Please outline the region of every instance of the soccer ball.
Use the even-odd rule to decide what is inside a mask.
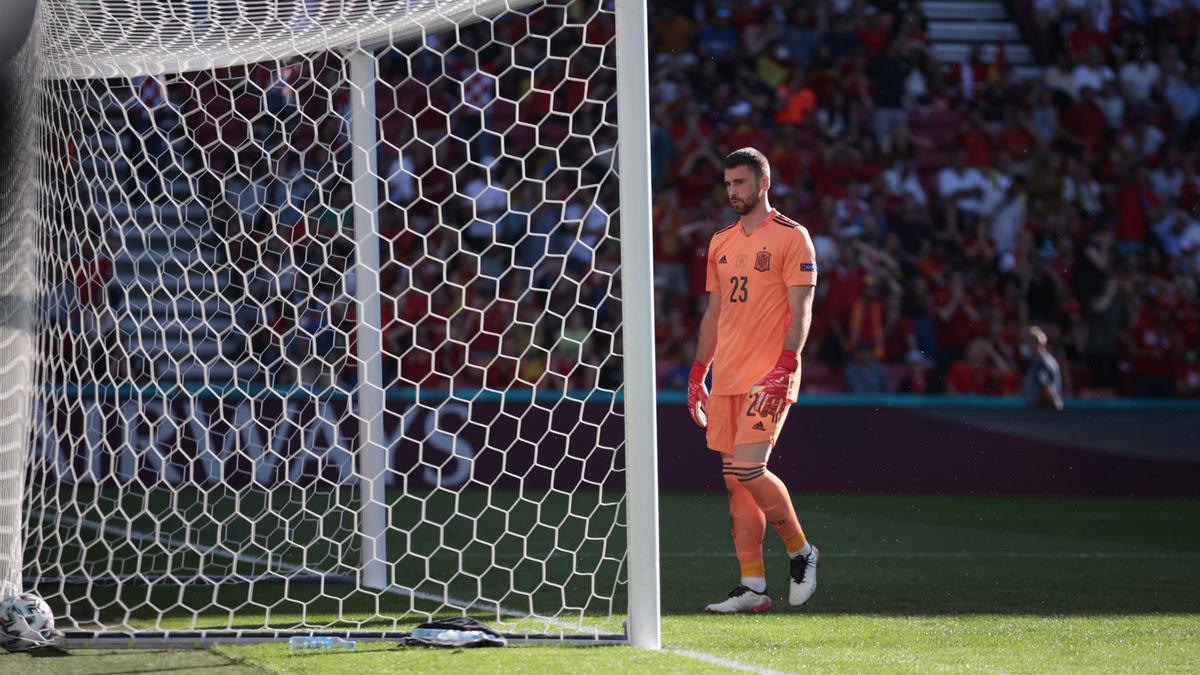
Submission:
[[[6,599],[0,603],[0,646],[10,651],[27,650],[52,644],[55,638],[61,635],[54,627],[53,613],[45,601],[36,595],[29,593],[23,593]]]

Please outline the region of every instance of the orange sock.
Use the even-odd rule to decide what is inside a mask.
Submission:
[[[795,553],[802,549],[807,543],[786,487],[774,474],[765,469],[765,464],[760,462],[748,462],[732,461],[731,471],[740,483],[753,498],[756,504],[783,540],[789,553]]]
[[[731,528],[736,556],[739,562],[741,577],[765,577],[762,548],[766,519],[750,492],[733,476],[728,459],[723,461],[723,471],[725,484],[729,493],[729,501]]]
[[[765,563],[761,558],[755,561],[751,561],[747,562],[739,561],[740,575],[742,579],[753,578],[765,578]]]
[[[807,544],[806,537],[801,530],[801,533],[794,537],[785,540],[785,544],[787,553],[792,556],[801,552]]]

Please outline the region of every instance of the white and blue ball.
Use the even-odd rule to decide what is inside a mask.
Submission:
[[[41,598],[29,592],[7,598],[0,603],[0,646],[10,651],[28,650],[52,644],[60,634],[54,627],[54,617],[49,605]]]

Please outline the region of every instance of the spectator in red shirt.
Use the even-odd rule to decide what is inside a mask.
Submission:
[[[989,84],[991,66],[984,59],[981,44],[973,43],[965,61],[953,64],[950,68],[946,78],[946,83],[953,93],[965,100],[974,100],[978,95],[979,91]]]
[[[887,317],[885,323],[885,360],[889,362],[902,362],[908,354],[918,349],[919,345],[914,322],[903,310],[903,295],[899,292],[894,292],[887,297]]]
[[[941,351],[938,359],[944,364],[959,358],[973,338],[980,336],[983,332],[981,316],[965,289],[965,281],[961,272],[954,272],[950,277],[947,287],[936,294],[934,322],[936,335]]]
[[[1144,249],[1149,230],[1149,223],[1158,206],[1158,200],[1153,191],[1148,179],[1148,170],[1144,164],[1138,164],[1133,169],[1131,179],[1121,186],[1117,196],[1117,219],[1115,231],[1116,247],[1120,255],[1140,254]]]
[[[867,7],[866,14],[855,31],[855,37],[864,47],[869,55],[876,54],[882,51],[886,47],[891,27],[891,15],[879,12],[873,7]]]
[[[1122,337],[1122,344],[1127,362],[1131,372],[1131,393],[1135,396],[1149,396],[1158,397],[1171,396],[1175,389],[1175,365],[1177,356],[1182,351],[1179,336],[1170,322],[1170,307],[1162,298],[1153,301],[1153,308],[1143,307],[1134,325]]]
[[[983,126],[982,116],[978,111],[974,111],[967,117],[964,130],[960,138],[961,145],[966,151],[968,163],[972,166],[979,167],[988,167],[992,165],[992,139]]]
[[[775,117],[775,121],[780,124],[797,126],[804,125],[818,105],[818,101],[814,89],[805,82],[805,70],[797,68],[792,71],[790,79],[779,86],[776,92],[776,97],[783,103]]]
[[[1027,160],[1039,146],[1038,137],[1033,133],[1028,117],[1028,113],[1018,110],[1015,105],[1010,105],[1005,108],[1004,117],[1004,126],[998,139],[998,144],[1001,149],[1005,150],[1019,162]]]
[[[100,345],[104,343],[104,339],[116,326],[111,320],[106,328],[104,317],[112,317],[112,313],[103,311],[107,303],[106,290],[111,274],[111,262],[108,257],[88,243],[84,243],[79,256],[69,263],[79,303],[78,319],[81,323],[87,340],[91,345]]]
[[[885,306],[880,298],[879,281],[872,280],[864,285],[860,297],[855,300],[851,307],[847,332],[847,343],[844,348],[848,352],[852,352],[863,347],[871,359],[877,361],[882,360],[885,353],[886,332],[885,327]]]
[[[814,91],[819,101],[826,101],[835,92],[840,90],[838,86],[841,80],[841,73],[836,64],[830,46],[824,43],[817,45],[816,57],[808,72],[808,80]]]
[[[1067,142],[1088,157],[1094,156],[1107,132],[1107,120],[1102,110],[1095,102],[1096,91],[1090,86],[1084,85],[1080,92],[1080,99],[1063,112],[1060,127],[1060,133]]]
[[[1087,55],[1092,47],[1096,48],[1102,53],[1108,53],[1108,39],[1105,34],[1096,29],[1096,23],[1092,12],[1084,10],[1078,23],[1067,35],[1066,41],[1069,52],[1075,59],[1080,60]]]
[[[80,305],[89,308],[98,308],[105,304],[105,289],[111,276],[111,262],[108,257],[85,242],[80,253],[70,265]]]
[[[852,151],[845,145],[839,143],[825,146],[826,152],[814,162],[814,180],[816,195],[821,196],[830,196],[836,199],[847,197],[846,183],[854,179],[856,172],[854,164]]]
[[[964,358],[954,363],[947,374],[946,386],[947,393],[954,395],[981,395],[1002,393],[1005,387],[1004,381],[1011,378],[1013,369],[986,339],[977,339],[971,343]]]
[[[678,190],[674,185],[660,190],[659,197],[652,211],[652,223],[655,233],[654,261],[655,265],[655,285],[669,293],[676,293],[688,287],[685,244],[680,234],[684,224],[685,212],[680,208]]]
[[[735,148],[748,147],[763,148],[770,147],[772,140],[772,134],[768,129],[769,118],[764,114],[752,113],[735,119],[735,125],[730,132],[723,140],[721,146]]]
[[[827,289],[823,309],[837,328],[845,335],[849,325],[849,316],[853,305],[860,296],[865,283],[866,274],[859,260],[857,250],[852,245],[839,245],[836,262],[828,271],[823,273],[823,283]]]
[[[1195,293],[1191,293],[1192,297],[1189,300],[1187,292],[1182,292],[1174,308],[1173,321],[1182,338],[1185,345],[1200,345],[1200,309],[1197,305],[1197,298]],[[1182,283],[1176,286],[1176,291],[1181,291],[1186,285]]]
[[[671,140],[682,162],[686,162],[688,157],[706,150],[711,153],[711,140],[715,135],[712,126],[706,120],[702,118],[698,109],[689,105],[682,119],[677,118],[671,126]]]

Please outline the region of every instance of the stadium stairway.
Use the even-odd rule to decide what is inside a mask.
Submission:
[[[1014,78],[1024,82],[1041,78],[1041,69],[1029,46],[1025,43],[1016,23],[1010,15],[1003,0],[928,0],[920,5],[928,23],[928,34],[938,58],[947,65],[964,61],[974,44],[981,44],[986,59],[994,60],[997,44],[1003,43],[1007,62],[1012,65]]]
[[[117,320],[116,332],[129,360],[128,376],[136,386],[224,387],[262,380],[258,365],[243,358],[248,344],[244,331],[236,327],[258,320],[257,311],[242,298],[229,296],[230,270],[224,259],[219,233],[212,229],[208,210],[194,192],[194,181],[188,179],[188,146],[178,116],[168,108],[160,111],[156,125],[166,144],[160,150],[170,161],[155,161],[144,142],[151,131],[140,137],[129,128],[122,96],[133,96],[132,91],[115,89],[102,98],[83,101],[95,114],[83,116],[82,138],[88,147],[81,154],[80,179],[86,183],[78,209],[100,222],[107,252],[113,261],[108,290]],[[107,163],[106,176],[99,173]],[[104,157],[101,162],[87,157]]]

